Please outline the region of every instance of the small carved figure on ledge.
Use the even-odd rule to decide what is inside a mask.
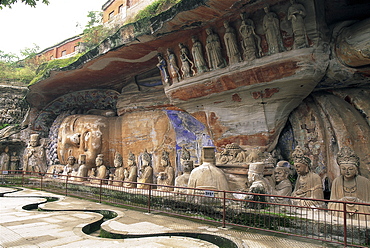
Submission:
[[[189,52],[187,48],[184,44],[180,43],[179,44],[180,52],[181,66],[181,70],[183,74],[183,77],[186,78],[190,77],[193,75],[195,75],[195,72],[193,68],[194,64],[193,63],[190,59],[189,56]]]
[[[175,178],[175,186],[182,187],[188,187],[189,180],[190,174],[194,167],[193,165],[193,161],[189,160],[183,160],[182,162],[183,170],[183,174]],[[177,192],[186,193],[187,191],[187,189],[175,188],[176,193]]]
[[[142,173],[139,175],[139,179],[138,182],[141,183],[153,183],[153,169],[151,165],[152,162],[151,155],[145,150],[142,156],[142,167],[140,171]],[[150,185],[143,184],[139,184],[138,187],[138,188],[145,189],[149,189],[150,187]]]
[[[203,53],[202,45],[200,41],[194,36],[192,38],[193,45],[192,50],[192,54],[194,61],[195,66],[197,70],[197,74],[201,74],[208,71],[210,70],[207,67],[206,61],[205,61]]]
[[[181,79],[180,70],[178,66],[177,65],[176,57],[174,53],[169,49],[167,49],[167,53],[169,65],[169,71],[173,82],[174,82],[178,83]]]
[[[293,4],[289,7],[288,11],[288,15],[287,17],[290,22],[291,21],[294,38],[294,48],[296,49],[303,48],[308,46],[308,42],[306,34],[306,30],[304,20],[306,13],[305,7],[301,4],[298,3],[294,0],[290,0],[291,4]]]
[[[292,192],[292,196],[297,197],[309,198],[318,199],[324,199],[323,192],[323,187],[320,176],[318,174],[314,173],[310,170],[311,161],[308,157],[304,156],[304,153],[301,147],[297,146],[292,154],[294,162],[294,166],[298,174],[298,178],[297,178],[294,191]],[[322,207],[322,202],[318,201],[302,200],[296,199],[292,199],[292,204],[297,206],[318,207]]]
[[[137,186],[136,181],[137,183],[137,168],[135,156],[134,154],[130,152],[128,158],[127,162],[128,168],[126,168],[128,173],[127,174],[126,178],[125,176],[125,181],[126,181],[124,185],[125,187],[136,188]]]
[[[123,185],[123,181],[125,178],[125,169],[123,166],[123,159],[121,154],[117,152],[116,152],[114,160],[114,164],[115,170],[113,176],[113,180],[114,180],[112,184],[115,186],[121,186]]]
[[[268,55],[269,55],[281,52],[285,50],[282,41],[282,39],[280,31],[280,25],[279,20],[276,14],[270,11],[268,6],[264,6],[264,10],[266,14],[263,19],[263,29],[265,33],[268,46]]]
[[[163,84],[166,85],[171,85],[168,72],[167,71],[167,63],[165,59],[163,57],[161,53],[159,53],[157,54],[158,62],[157,66],[160,71],[162,79]]]
[[[6,146],[3,153],[1,154],[0,159],[0,170],[2,170],[6,171],[11,169],[10,166],[10,161],[9,148],[10,147]]]
[[[227,65],[225,59],[223,58],[220,40],[217,34],[215,34],[211,28],[207,28],[206,31],[207,35],[208,35],[206,39],[206,51],[210,70],[214,70],[226,67]]]
[[[105,165],[104,166],[103,161],[104,155],[102,154],[98,154],[95,161],[96,166],[97,167],[92,169],[93,173],[93,175],[91,175],[91,178],[96,178],[89,181],[96,183],[100,183],[100,181],[107,178],[107,169]],[[96,180],[96,179],[100,179],[100,180]]]
[[[340,151],[337,156],[337,162],[340,168],[340,176],[334,179],[331,190],[331,195],[330,200],[333,200],[353,202],[353,204],[346,204],[346,210],[349,212],[347,216],[348,218],[365,220],[365,216],[356,214],[357,212],[370,214],[370,207],[361,205],[356,205],[357,202],[362,203],[370,203],[370,180],[360,175],[358,170],[359,162],[359,157],[348,147],[343,147]],[[343,203],[329,203],[327,208],[334,210],[343,210]],[[330,213],[337,216],[343,217],[343,213],[331,211]]]
[[[67,160],[67,164],[64,167],[62,175],[65,176],[70,176],[74,170],[77,170],[77,165],[75,164],[76,160],[77,159],[73,156],[69,156]]]
[[[224,37],[225,44],[227,53],[229,60],[229,64],[239,63],[241,60],[240,52],[238,48],[236,36],[234,28],[231,27],[229,22],[225,20],[224,25],[225,29],[226,29]]]
[[[259,36],[255,33],[255,29],[254,22],[250,19],[246,19],[245,15],[241,14],[242,18],[242,23],[239,29],[239,31],[242,37],[242,39],[243,57],[245,61],[251,61],[257,58],[262,57],[261,40]]]
[[[163,151],[161,160],[161,164],[164,168],[164,171],[159,173],[158,177],[157,184],[162,185],[168,185],[173,186],[174,184],[175,177],[175,173],[174,169],[171,165],[169,158],[169,154],[167,151]],[[158,189],[169,191],[173,191],[173,188],[169,187],[162,187]]]

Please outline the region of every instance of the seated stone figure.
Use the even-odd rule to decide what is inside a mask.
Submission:
[[[292,192],[292,185],[289,179],[288,180],[289,172],[289,168],[287,167],[276,167],[274,170],[273,176],[275,180],[275,184],[273,188],[272,189],[271,194],[276,195],[286,196],[290,196]],[[288,204],[290,199],[286,198],[278,198],[274,197],[273,199],[271,196],[271,201],[274,202],[279,203],[283,203]]]
[[[357,212],[370,214],[370,207],[361,205],[357,205],[354,203],[370,203],[370,180],[362,176],[358,175],[359,157],[348,147],[343,147],[340,151],[337,156],[337,162],[340,168],[340,176],[334,179],[331,190],[331,195],[330,200],[333,200],[353,202],[353,204],[346,204],[346,209],[349,213],[348,212],[347,218],[357,219],[364,220],[365,216],[356,214]],[[343,210],[343,203],[329,203],[327,208],[334,210]],[[338,216],[343,217],[343,212],[330,211],[331,214]]]
[[[113,180],[112,185],[117,186],[121,186],[123,185],[123,181],[125,178],[125,170],[123,166],[123,159],[121,154],[117,152],[115,155],[114,161],[114,165],[115,169],[113,176]]]
[[[255,162],[257,163],[252,163],[249,165],[248,176],[248,180],[247,184],[249,187],[249,192],[254,193],[270,194],[272,190],[272,188],[270,182],[265,177],[264,179],[263,173],[265,169],[265,164],[262,162]]]
[[[64,167],[62,175],[65,176],[71,176],[73,171],[76,171],[78,167],[76,166],[79,166],[75,164],[76,160],[77,159],[73,156],[69,156],[67,160],[67,163]]]
[[[175,178],[175,186],[182,187],[188,187],[188,185],[190,174],[193,169],[193,161],[189,160],[184,160],[182,161],[183,169],[183,174]],[[187,189],[178,188],[174,188],[176,192],[185,193],[187,192]]]
[[[90,176],[92,179],[90,179],[90,182],[95,183],[101,183],[101,180],[107,178],[107,169],[103,162],[104,155],[102,154],[98,154],[96,158],[96,168],[92,168],[95,169],[91,171],[94,173]],[[104,180],[103,183],[105,183]]]
[[[88,167],[86,165],[86,156],[85,154],[81,154],[79,157],[79,161],[78,162],[79,166],[76,179],[74,180],[79,181],[86,181],[86,179],[88,175]]]
[[[141,174],[139,177],[138,182],[141,183],[149,183],[149,184],[153,183],[153,169],[151,165],[152,162],[151,155],[145,150],[142,156],[142,163]],[[139,183],[138,188],[145,189],[149,189],[150,187],[150,185],[144,184],[140,184]]]
[[[294,166],[297,172],[298,176],[296,182],[294,191],[292,192],[292,196],[297,197],[319,199],[324,199],[323,192],[323,187],[321,179],[318,174],[314,173],[310,170],[311,161],[308,157],[304,156],[303,150],[298,146],[297,146],[292,155],[294,162]],[[319,207],[323,206],[323,203],[319,201],[304,200],[296,199],[291,199],[293,205],[311,207]]]
[[[39,139],[39,134],[31,134],[29,143],[28,147],[25,148],[23,158],[23,170],[31,172],[40,172],[45,173],[47,170],[46,155],[45,150],[45,146],[44,144],[40,144]]]
[[[173,186],[174,184],[175,177],[175,173],[174,169],[171,165],[169,158],[169,154],[167,151],[163,151],[161,160],[161,164],[164,168],[164,171],[159,173],[158,175],[157,182],[158,185],[168,185]],[[173,191],[174,189],[175,188],[169,187],[159,187],[160,190]]]
[[[127,171],[127,175],[125,178],[125,182],[124,186],[126,187],[135,188],[137,187],[136,181],[137,183],[137,167],[136,163],[135,156],[134,154],[130,152],[129,155],[127,163],[128,165]]]

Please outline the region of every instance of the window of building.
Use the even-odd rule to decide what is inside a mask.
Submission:
[[[62,57],[67,55],[66,49],[65,51],[64,49],[61,53],[61,55]]]
[[[110,21],[114,16],[114,11],[113,11],[111,12],[110,12],[108,17]]]

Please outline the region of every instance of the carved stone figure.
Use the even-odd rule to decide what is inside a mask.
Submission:
[[[159,173],[158,177],[157,184],[162,185],[168,185],[172,186],[174,185],[175,175],[175,171],[173,167],[171,165],[169,158],[169,154],[167,151],[163,151],[161,160],[161,164],[164,168],[164,171]],[[169,191],[173,191],[173,188],[167,187],[162,187],[158,189]]]
[[[107,178],[107,169],[103,162],[104,162],[103,157],[104,159],[104,155],[102,154],[98,154],[96,158],[96,168],[93,168],[92,173],[93,171],[93,175],[91,175],[91,178],[97,178],[95,179],[89,180],[93,183],[101,183],[101,180]],[[100,180],[95,180],[98,179]]]
[[[229,64],[232,64],[240,62],[241,60],[240,52],[238,48],[235,30],[231,27],[229,22],[225,20],[224,25],[225,29],[226,29],[224,37],[224,40],[228,57],[229,59]]]
[[[357,213],[370,213],[370,207],[367,206],[357,205],[354,203],[370,203],[370,180],[358,174],[359,158],[349,147],[343,147],[340,151],[337,156],[337,162],[340,167],[340,176],[334,179],[331,190],[331,195],[330,200],[333,200],[353,202],[353,204],[346,204],[346,209],[349,213],[348,212],[347,218],[358,219],[365,220],[365,216],[356,214]],[[343,203],[329,203],[327,208],[334,210],[343,210]],[[331,211],[330,213],[337,216],[343,217],[343,213]]]
[[[19,159],[20,161],[19,157],[16,152],[13,152],[10,159],[10,170],[19,170]]]
[[[137,168],[135,156],[134,154],[130,152],[127,160],[128,168],[127,167],[128,174],[124,181],[126,181],[124,185],[125,187],[136,188],[137,186],[136,181],[137,183]]]
[[[196,188],[208,190],[229,190],[228,182],[226,176],[223,171],[215,166],[215,154],[214,147],[203,147],[202,159],[203,163],[199,166],[192,170],[192,172],[190,173],[188,186],[192,188]]]
[[[269,181],[265,178],[264,179],[263,173],[265,169],[265,164],[262,162],[254,162],[256,163],[252,163],[249,165],[248,176],[248,180],[247,184],[249,187],[249,192],[256,193],[271,194],[272,190],[272,187]]]
[[[64,167],[62,175],[65,176],[70,176],[74,170],[78,169],[77,168],[76,163],[75,165],[76,160],[74,156],[69,156],[67,160],[67,164]]]
[[[45,148],[43,144],[41,146],[39,143],[39,135],[37,134],[31,134],[29,144],[27,148],[25,148],[23,159],[23,162],[24,170],[32,172],[38,172],[45,173],[47,170],[45,151]]]
[[[188,187],[189,180],[190,174],[193,169],[193,161],[189,160],[183,160],[182,164],[183,168],[183,174],[175,178],[175,186],[182,187]],[[187,189],[175,188],[175,190],[176,192],[185,193],[187,192]]]
[[[184,78],[190,77],[193,75],[195,75],[195,72],[193,68],[194,64],[190,59],[189,56],[189,52],[186,46],[181,43],[179,43],[180,52],[181,66],[181,70]]]
[[[141,173],[139,176],[138,182],[141,183],[153,183],[153,169],[151,164],[152,162],[151,155],[145,150],[142,156],[142,167],[140,171]],[[139,184],[138,187],[138,188],[145,189],[149,189],[150,187],[150,185],[143,184]]]
[[[308,157],[304,156],[303,150],[298,145],[292,154],[294,161],[294,166],[298,174],[298,178],[297,178],[294,191],[292,192],[292,196],[297,197],[309,198],[320,199],[324,199],[323,192],[323,187],[320,176],[310,171],[311,161]],[[292,199],[292,204],[297,206],[318,207],[322,206],[322,202],[316,201]]]
[[[304,20],[306,13],[305,7],[301,4],[295,2],[297,1],[293,0],[290,0],[291,4],[293,4],[289,7],[288,11],[288,15],[287,17],[290,22],[291,21],[294,38],[294,48],[296,49],[303,48],[308,46],[308,42],[306,34],[306,30]]]
[[[231,143],[226,145],[225,149],[221,151],[222,152],[216,154],[216,160],[217,164],[229,164],[242,163],[246,162],[247,156],[248,156],[247,152],[242,149],[239,145],[235,143]]]
[[[85,181],[88,175],[88,167],[86,165],[86,156],[85,154],[81,154],[79,157],[79,162],[78,160],[79,167],[78,169],[76,181]]]
[[[262,50],[260,45],[261,41],[260,37],[255,33],[255,27],[253,21],[250,19],[244,19],[239,29],[240,35],[241,33],[242,39],[243,57],[245,61],[251,61],[259,57],[262,57]]]
[[[162,82],[166,85],[171,85],[169,78],[169,75],[167,69],[167,63],[165,59],[163,57],[161,53],[159,53],[157,54],[158,62],[157,66],[160,71],[162,79]]]
[[[269,55],[284,51],[284,48],[282,42],[282,36],[281,38],[279,19],[275,13],[269,11],[269,7],[265,6],[264,9],[265,13],[266,13],[263,19],[263,29],[265,33],[268,46],[268,55]]]
[[[10,161],[9,148],[10,147],[6,146],[3,153],[0,156],[0,170],[2,170],[6,171],[11,169],[10,166]]]
[[[217,34],[215,34],[211,28],[207,28],[206,31],[207,35],[208,35],[206,39],[206,51],[210,70],[214,70],[226,67],[226,62],[222,55],[222,52],[220,40]]]
[[[193,45],[192,50],[192,54],[194,61],[195,66],[197,70],[197,74],[200,74],[209,71],[207,67],[206,62],[204,58],[202,46],[201,42],[194,36],[192,38]]]
[[[185,146],[183,146],[181,150],[181,159],[184,161],[186,161],[190,160],[191,156],[190,157],[190,152],[187,150]]]
[[[289,168],[287,167],[276,167],[274,170],[274,175],[273,173],[275,183],[274,187],[272,189],[271,194],[276,195],[286,196],[290,196],[292,192],[292,185],[289,179],[288,180],[289,172]],[[271,198],[272,202],[289,204],[289,199],[287,198]]]
[[[169,71],[173,82],[178,82],[181,80],[181,76],[179,67],[177,65],[176,57],[174,53],[169,49],[167,49],[167,53],[169,65]]]
[[[114,164],[115,170],[113,176],[113,181],[112,185],[117,186],[121,186],[123,185],[123,181],[125,178],[125,169],[123,166],[123,159],[121,154],[117,152],[116,152],[114,160]]]

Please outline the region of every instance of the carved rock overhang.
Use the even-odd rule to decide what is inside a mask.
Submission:
[[[154,68],[157,63],[156,52],[164,52],[166,48],[184,41],[194,35],[201,35],[205,28],[214,26],[215,22],[220,23],[239,14],[241,9],[246,10],[250,13],[262,9],[266,4],[275,5],[288,1],[286,0],[273,0],[263,1],[243,0],[239,1],[231,0],[184,0],[179,4],[158,16],[124,26],[113,36],[106,40],[96,48],[90,51],[74,63],[66,67],[51,71],[49,77],[30,86],[27,100],[33,108],[42,109],[55,99],[70,92],[92,89],[110,89],[120,92],[123,87],[132,81],[134,76]],[[338,21],[335,15],[336,8],[329,9],[325,8],[326,22]],[[361,14],[361,6],[369,6],[365,4],[352,5],[357,9],[352,13]],[[352,18],[346,14],[342,18]],[[330,4],[323,0],[324,6]],[[340,0],[341,4],[346,1]]]

